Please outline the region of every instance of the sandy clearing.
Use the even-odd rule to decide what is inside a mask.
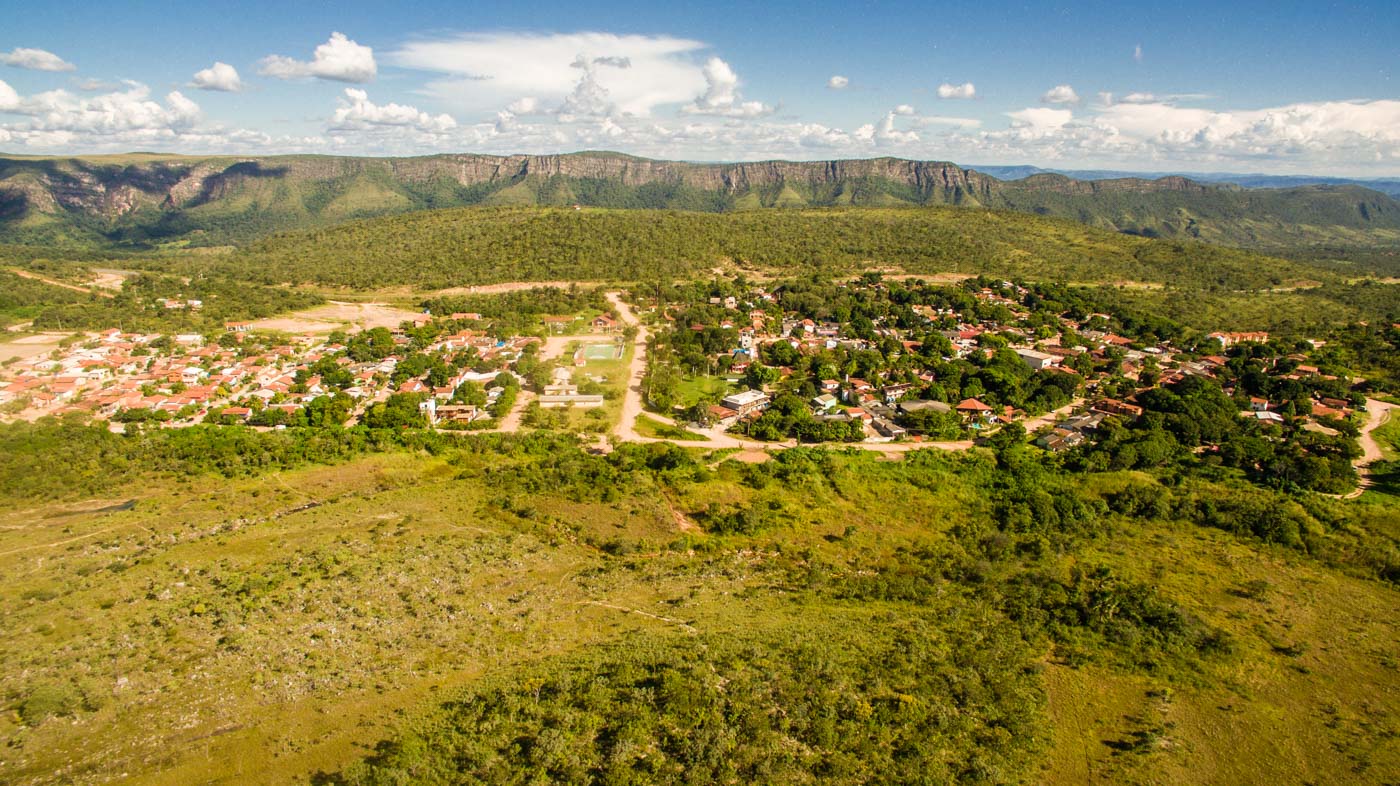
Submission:
[[[123,287],[125,279],[137,274],[136,271],[123,270],[106,268],[93,268],[94,278],[89,282],[92,286],[104,289],[119,290]]]
[[[283,316],[254,321],[253,329],[283,331],[295,333],[327,333],[350,326],[366,329],[378,327],[392,328],[416,316],[417,312],[381,303],[354,303],[339,301],[330,301],[324,305]]]
[[[566,289],[572,286],[587,288],[602,285],[602,282],[578,281],[539,281],[535,282],[515,282],[457,287],[432,291],[426,294],[430,297],[461,295],[494,295],[540,288],[547,288]]]
[[[23,336],[13,340],[0,342],[0,360],[6,360],[12,358],[24,360],[45,355],[58,348],[61,342],[75,334],[55,332],[45,332],[37,334]]]

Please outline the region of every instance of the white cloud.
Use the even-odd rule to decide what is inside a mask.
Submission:
[[[1044,134],[1063,127],[1073,119],[1073,111],[1065,109],[1056,109],[1045,107],[1034,107],[1006,113],[1012,119],[1012,129],[1025,129],[1037,134]]]
[[[846,88],[849,84],[849,80],[847,77],[840,75],[834,75],[829,78],[826,86],[830,89],[838,90]]]
[[[423,92],[463,113],[492,111],[527,95],[547,106],[557,106],[578,89],[580,75],[573,65],[581,55],[595,66],[593,78],[621,115],[648,116],[659,106],[689,103],[708,89],[703,66],[694,60],[694,54],[706,46],[698,41],[667,36],[622,35],[587,32],[566,34],[476,33],[441,39],[410,42],[387,56],[396,65],[445,75],[426,84]],[[629,68],[607,67],[607,61],[628,62]]]
[[[895,120],[899,110],[892,110],[886,114],[878,124],[866,124],[857,129],[854,135],[857,139],[880,146],[892,146],[905,145],[918,142],[920,138],[916,131],[899,131],[895,126]]]
[[[1133,58],[1135,62],[1141,63],[1143,59],[1143,50],[1141,44],[1137,44],[1134,49]]]
[[[718,57],[711,57],[706,62],[703,72],[707,87],[704,93],[697,98],[693,104],[685,106],[682,111],[691,114],[704,114],[731,117],[756,117],[770,113],[774,110],[761,102],[753,101],[742,101],[739,91],[739,77],[727,63]]]
[[[976,90],[974,84],[970,82],[966,82],[960,85],[956,85],[949,83],[940,84],[937,89],[937,93],[940,98],[947,99],[971,99],[976,97]]]
[[[243,85],[236,69],[231,65],[221,62],[215,62],[211,67],[198,71],[194,75],[190,86],[200,89],[206,90],[228,92],[237,92],[242,90]]]
[[[280,55],[271,55],[261,60],[259,73],[282,79],[313,77],[321,79],[353,83],[365,83],[373,80],[378,72],[372,48],[361,45],[338,32],[333,32],[329,40],[316,48],[311,61],[300,61]]]
[[[974,129],[980,127],[982,123],[979,119],[959,117],[931,115],[933,116],[920,116],[915,119],[914,124],[919,127],[940,126],[947,126],[965,129]]]
[[[911,116],[916,114],[914,107],[907,104],[901,104],[893,109],[894,114],[905,116]]]
[[[62,89],[39,93],[19,100],[9,111],[31,117],[29,125],[23,131],[58,131],[109,134],[138,130],[158,130],[190,127],[200,116],[199,106],[177,91],[167,94],[164,105],[150,98],[150,89],[140,83],[128,83],[126,90],[87,98],[76,96]]]
[[[373,127],[388,126],[413,129],[424,133],[435,134],[449,131],[457,126],[456,120],[446,114],[433,116],[414,107],[391,103],[377,106],[370,100],[366,91],[358,88],[346,88],[342,99],[332,118],[331,125],[332,130],[363,130]]]
[[[57,55],[42,49],[28,48],[17,48],[7,53],[0,52],[0,63],[25,69],[56,72],[76,70],[76,66],[65,61]]]
[[[1150,93],[1138,92],[1134,92],[1123,96],[1118,101],[1119,103],[1134,104],[1139,104],[1158,103],[1167,99],[1161,99]]]
[[[7,111],[18,107],[20,100],[18,93],[12,87],[2,80],[0,80],[0,111]]]
[[[588,58],[580,54],[571,64],[572,68],[580,69],[582,73],[573,91],[564,100],[559,112],[560,118],[569,121],[579,117],[605,117],[614,113],[616,109],[609,97],[608,90],[598,82],[598,66],[610,62],[616,62],[615,58]]]
[[[1054,87],[1045,93],[1040,99],[1042,103],[1063,105],[1066,104],[1077,104],[1081,100],[1071,85],[1063,84]]]
[[[524,115],[535,114],[540,111],[540,102],[534,97],[527,96],[519,99],[511,103],[507,108],[510,113],[517,115]]]

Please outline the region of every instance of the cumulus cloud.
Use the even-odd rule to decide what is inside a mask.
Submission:
[[[729,117],[755,117],[771,113],[774,109],[758,101],[743,101],[738,90],[739,78],[728,63],[718,57],[712,57],[707,60],[703,70],[706,86],[704,93],[697,97],[693,104],[683,107],[684,112],[692,114],[705,114]]]
[[[1011,119],[1012,129],[1025,129],[1037,134],[1044,134],[1066,126],[1073,118],[1073,111],[1066,109],[1056,109],[1045,107],[1035,107],[1006,113]]]
[[[608,90],[598,81],[598,66],[609,63],[615,58],[588,58],[580,54],[570,66],[583,72],[573,90],[564,100],[559,112],[561,118],[568,121],[581,117],[607,117],[615,112],[615,106],[610,99]]]
[[[1066,84],[1062,84],[1054,87],[1041,96],[1041,103],[1060,105],[1073,104],[1079,103],[1080,98],[1072,87]]]
[[[840,75],[834,75],[829,78],[826,86],[830,89],[838,90],[846,88],[849,84],[849,80],[847,77]]]
[[[431,115],[414,107],[393,103],[378,105],[373,103],[364,89],[346,88],[342,99],[332,118],[331,125],[332,130],[363,130],[368,128],[385,126],[407,128],[427,133],[443,133],[457,127],[456,121],[448,114]]]
[[[33,48],[16,48],[8,52],[0,52],[0,63],[15,67],[33,70],[56,72],[72,71],[76,70],[76,66],[67,62],[57,55],[45,50]]]
[[[0,126],[8,141],[32,149],[54,149],[70,153],[79,150],[131,149],[135,147],[150,149],[168,145],[176,149],[187,135],[198,135],[197,126],[202,116],[198,105],[177,91],[169,92],[161,102],[153,98],[145,85],[129,82],[123,90],[91,97],[80,96],[61,89],[21,97],[7,85],[0,83],[0,112],[22,116],[21,121]]]
[[[703,66],[695,61],[694,54],[705,46],[702,42],[674,37],[585,32],[568,34],[474,33],[439,39],[413,41],[387,55],[395,65],[444,75],[428,82],[423,92],[444,104],[465,113],[493,111],[527,95],[547,106],[558,106],[579,88],[580,74],[574,64],[582,56],[594,67],[593,82],[606,92],[618,115],[649,116],[658,106],[689,103],[709,89]],[[625,61],[627,68],[615,67]]]
[[[515,115],[524,115],[535,114],[540,111],[540,103],[536,97],[527,96],[516,100],[510,104],[507,108],[509,112]]]
[[[896,115],[901,114],[897,109],[889,111],[878,124],[867,124],[858,128],[854,134],[855,138],[879,146],[904,145],[920,141],[916,131],[901,131],[895,127]]]
[[[18,93],[12,87],[2,80],[0,80],[0,111],[6,111],[11,110],[19,106],[20,100]]]
[[[893,109],[894,114],[905,116],[911,116],[916,114],[914,107],[908,104],[901,104]]]
[[[966,82],[959,85],[948,83],[940,84],[937,90],[937,95],[943,99],[971,99],[976,97],[976,90],[974,84],[970,82]]]
[[[291,79],[312,77],[327,80],[354,83],[372,82],[378,71],[372,48],[361,45],[339,32],[333,32],[329,40],[316,48],[311,61],[300,61],[281,55],[269,55],[260,62],[259,73],[281,79]]]
[[[237,92],[242,90],[243,85],[236,69],[231,65],[221,62],[216,62],[210,67],[199,71],[194,74],[190,86],[198,89],[227,92]]]
[[[920,127],[939,126],[946,126],[964,129],[973,129],[981,127],[982,123],[979,119],[951,116],[930,115],[916,117],[913,124]]]

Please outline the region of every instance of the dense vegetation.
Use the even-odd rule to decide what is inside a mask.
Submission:
[[[97,297],[17,275],[7,270],[0,270],[0,326],[33,319],[51,305],[89,303]]]
[[[365,288],[393,284],[438,287],[517,280],[642,280],[693,275],[727,261],[756,269],[843,271],[889,264],[913,272],[965,272],[1091,282],[1131,280],[1236,290],[1269,288],[1305,276],[1306,269],[1248,253],[1200,244],[1154,241],[1085,228],[1072,222],[997,211],[931,208],[920,210],[827,210],[744,212],[723,215],[682,212],[512,209],[439,211],[350,223],[329,229],[278,236],[256,244],[224,263],[266,283],[309,282]]]
[[[991,451],[919,451],[894,464],[860,452],[794,449],[760,465],[717,461],[671,445],[622,445],[608,456],[589,455],[570,437],[552,434],[460,436],[391,428],[289,429],[265,434],[239,428],[135,429],[123,437],[89,425],[46,421],[0,427],[0,496],[15,508],[53,499],[140,492],[130,503],[53,518],[71,533],[5,530],[7,573],[16,576],[3,599],[17,623],[6,644],[2,693],[18,711],[23,730],[0,726],[24,761],[51,762],[61,750],[88,764],[65,772],[84,783],[119,761],[125,770],[146,773],[159,756],[122,757],[165,744],[178,761],[190,744],[180,741],[191,707],[239,705],[251,730],[310,706],[316,728],[344,729],[381,704],[411,711],[368,757],[318,778],[347,783],[706,782],[1042,782],[1042,762],[1073,732],[1047,709],[1048,668],[1148,687],[1156,705],[1254,718],[1263,704],[1230,690],[1240,671],[1307,662],[1309,674],[1287,670],[1305,696],[1340,688],[1334,668],[1353,669],[1374,650],[1334,640],[1324,659],[1253,604],[1236,621],[1169,578],[1186,569],[1214,578],[1216,562],[1181,566],[1178,548],[1193,538],[1269,559],[1268,580],[1210,579],[1255,605],[1297,573],[1337,570],[1350,578],[1345,603],[1390,596],[1400,571],[1393,508],[1250,485],[1231,469],[1211,476],[1164,465],[1144,472],[1072,471],[1014,438],[994,441]],[[1094,767],[1128,778],[1162,764],[1192,762],[1206,742],[1167,716],[1116,717]],[[1293,726],[1326,739],[1308,742],[1310,755],[1359,756],[1379,732],[1327,726],[1290,711]],[[421,704],[396,689],[485,672]],[[1354,780],[1375,782],[1388,760],[1382,751],[1347,765]],[[243,730],[208,744],[265,757]],[[270,757],[267,780],[294,777],[296,756]],[[4,770],[9,780],[46,782],[25,764]],[[38,624],[59,609],[75,623],[56,630]],[[46,559],[45,539],[68,543],[64,560]],[[187,766],[207,767],[202,741]],[[142,718],[140,742],[130,740],[133,712]],[[1139,562],[1158,552],[1168,573]],[[103,687],[128,676],[134,693]]]
[[[261,286],[227,275],[197,275],[186,278],[155,273],[130,276],[113,297],[93,297],[84,302],[44,306],[33,318],[36,328],[94,330],[116,328],[129,331],[193,332],[220,333],[228,321],[254,320],[323,303],[321,296],[277,287]],[[164,303],[167,299],[181,303],[198,299],[199,307],[187,305],[171,308]]]

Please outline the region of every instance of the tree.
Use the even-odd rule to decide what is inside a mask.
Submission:
[[[364,425],[370,428],[377,429],[419,428],[427,426],[426,418],[419,406],[426,399],[423,394],[394,393],[386,401],[374,404],[366,410],[363,420]]]

